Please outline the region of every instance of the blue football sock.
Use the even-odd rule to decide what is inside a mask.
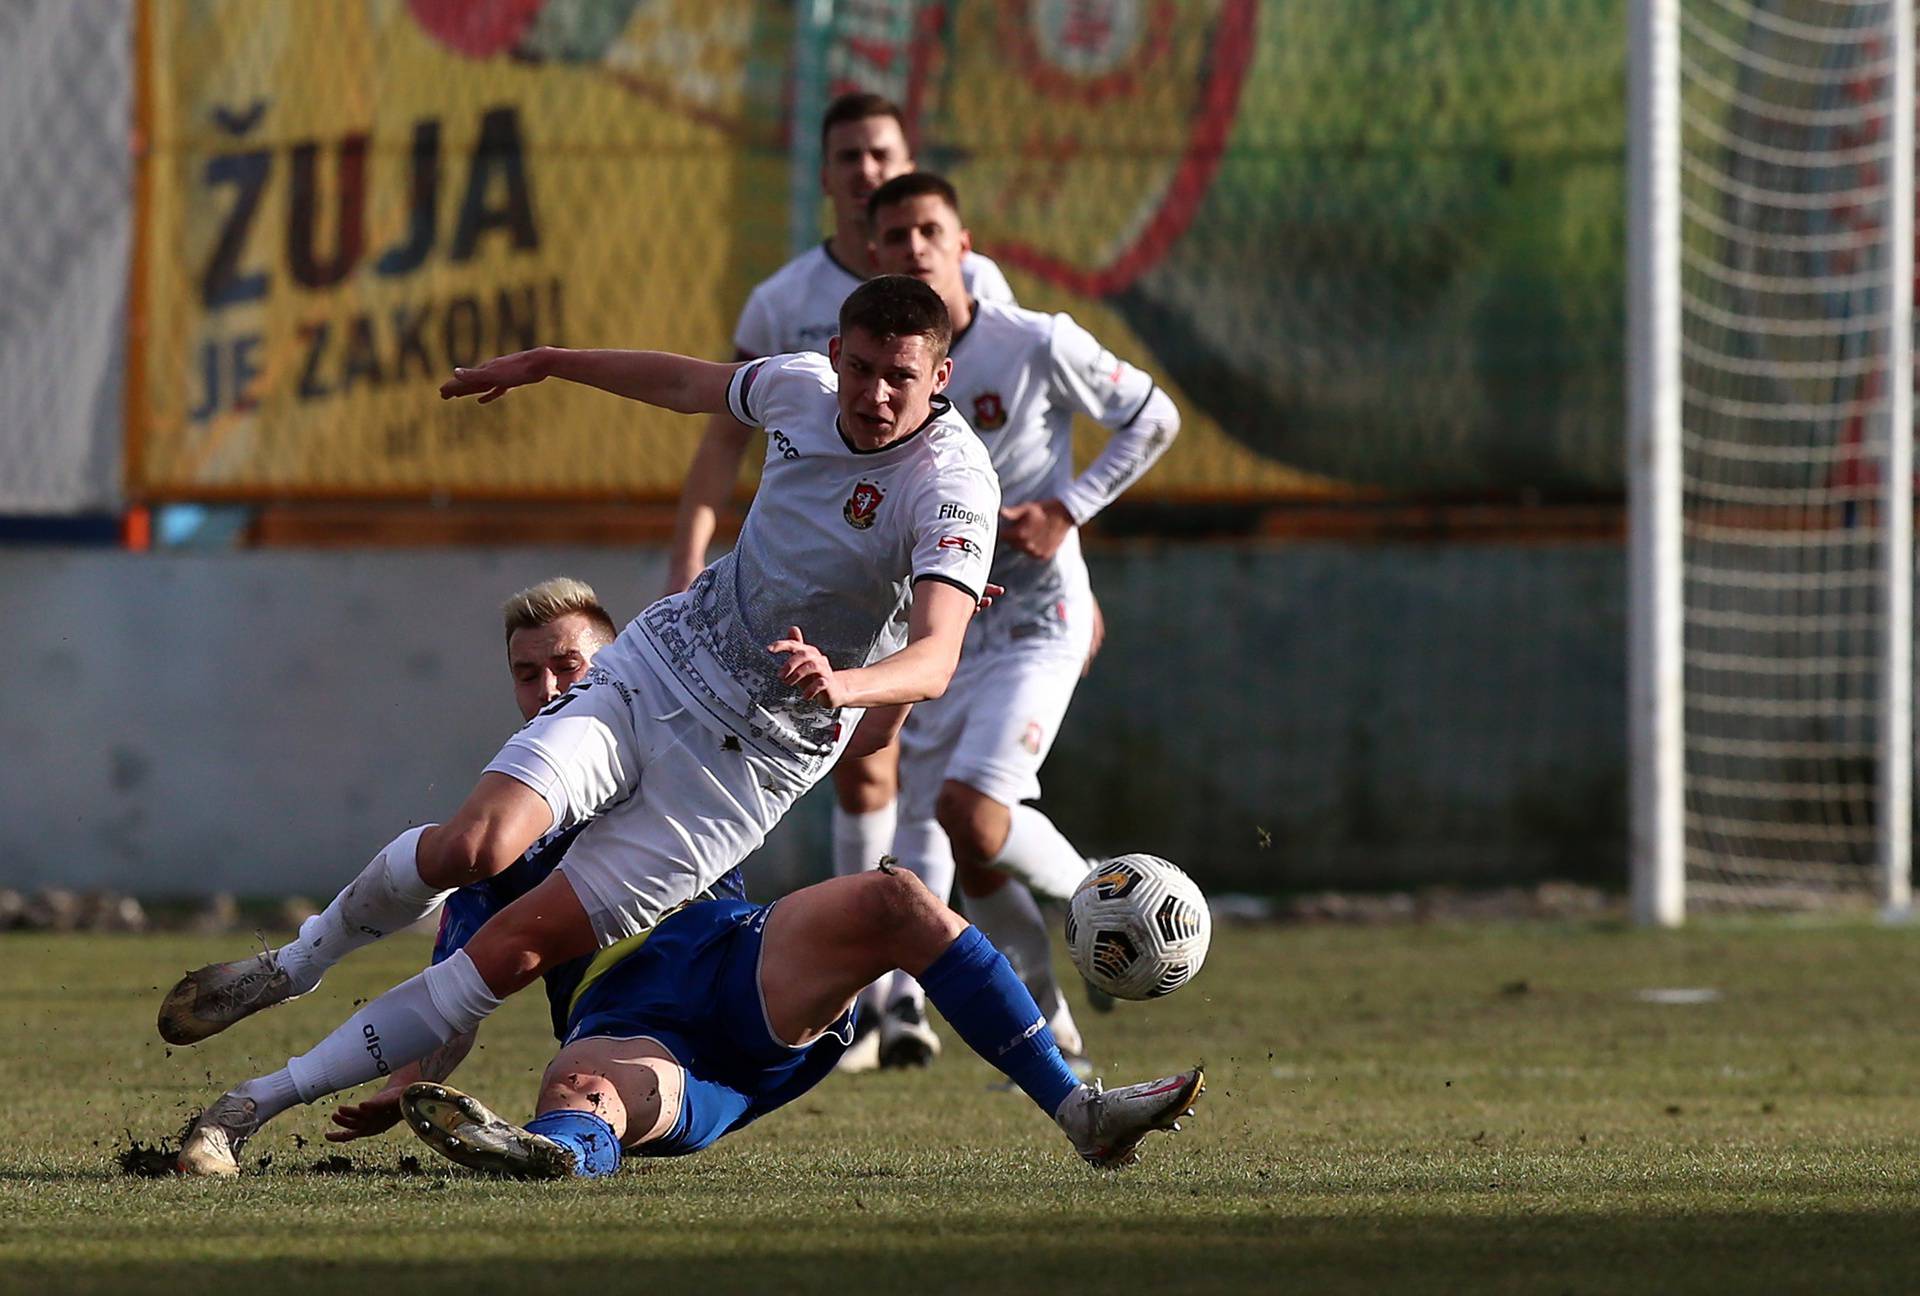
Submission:
[[[976,1053],[1003,1072],[1051,1117],[1080,1083],[1063,1062],[1054,1037],[1031,995],[1006,959],[976,927],[969,926],[918,978],[928,996],[960,1036]]]
[[[610,1124],[595,1113],[575,1110],[556,1110],[540,1115],[525,1126],[528,1131],[541,1135],[574,1151],[576,1158],[576,1173],[583,1177],[596,1177],[611,1174],[618,1168],[621,1158],[619,1142]]]

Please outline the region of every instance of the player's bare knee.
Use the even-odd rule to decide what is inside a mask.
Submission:
[[[857,942],[877,941],[909,919],[917,909],[920,896],[932,897],[918,877],[903,868],[887,867],[860,874],[855,880],[854,901],[848,910],[853,930],[848,934]]]
[[[962,895],[976,898],[992,895],[1009,882],[1008,875],[988,865],[972,862],[965,862],[956,864],[956,883]]]
[[[918,961],[929,947],[943,947],[966,925],[931,893],[917,876],[901,868],[864,874],[856,941],[871,948],[888,951],[895,966]]]
[[[564,961],[539,938],[544,934],[536,925],[514,922],[509,910],[486,924],[464,949],[490,990],[497,996],[504,998],[530,984],[557,962]]]
[[[870,759],[843,762],[835,768],[834,782],[837,802],[843,811],[853,814],[865,814],[884,809],[895,800],[898,790],[897,767],[890,761],[884,763]]]
[[[416,868],[423,881],[438,887],[451,888],[469,885],[495,875],[512,862],[512,858],[502,859],[503,850],[483,820],[461,818],[446,824],[436,826],[423,833],[416,848]]]

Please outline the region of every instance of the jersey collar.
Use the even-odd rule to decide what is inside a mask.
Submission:
[[[909,434],[883,446],[872,448],[863,448],[855,444],[843,430],[837,412],[835,419],[835,429],[849,452],[858,455],[874,455],[888,453],[915,440],[931,425],[952,409],[951,401],[944,395],[936,395],[931,399],[928,417]]]
[[[834,255],[831,246],[831,239],[821,241],[820,248],[822,255],[828,262],[858,283],[864,283],[866,278],[848,267]]]
[[[980,317],[980,300],[969,297],[971,307],[968,324],[951,338],[949,346],[949,358],[956,352],[964,339],[971,334]]]

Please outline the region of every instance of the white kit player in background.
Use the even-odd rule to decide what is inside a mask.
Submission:
[[[821,185],[834,211],[834,233],[819,245],[794,258],[753,290],[742,312],[733,339],[737,360],[813,350],[823,353],[836,332],[840,303],[873,271],[868,240],[867,199],[883,182],[914,169],[902,114],[892,102],[873,94],[848,94],[835,99],[823,116]],[[720,511],[731,499],[751,430],[727,413],[710,418],[683,487],[668,571],[667,594],[681,591],[703,570]],[[890,747],[870,756],[847,758],[834,770],[833,863],[837,876],[874,868],[889,848],[894,834],[897,749]],[[1013,295],[997,264],[969,251],[960,269],[973,298],[1012,302]],[[864,1069],[873,1059],[869,1040],[847,1054],[846,1069]],[[876,1001],[864,1001],[863,1026],[875,1020]]]
[[[183,1170],[234,1174],[240,1144],[285,1108],[385,1075],[476,1028],[502,1001],[555,966],[642,932],[745,859],[792,803],[847,750],[873,750],[893,740],[910,704],[941,694],[956,668],[966,627],[986,590],[1000,490],[985,447],[944,399],[951,327],[942,298],[916,279],[894,276],[871,280],[846,299],[831,352],[724,365],[664,353],[537,348],[457,371],[441,394],[493,400],[516,387],[560,377],[685,414],[728,410],[768,435],[762,483],[735,547],[682,592],[652,604],[595,657],[586,678],[539,713],[505,745],[451,821],[401,833],[294,941],[274,952],[189,973],[168,993],[162,1019],[202,1039],[257,1011],[312,989],[341,956],[429,915],[451,889],[500,873],[546,832],[586,823],[553,875],[486,922],[462,950],[366,1004],[312,1050],[223,1094],[196,1122],[181,1148]]]
[[[1053,976],[1048,928],[1034,897],[1065,901],[1091,864],[1030,801],[1040,795],[1039,774],[1083,671],[1092,632],[1094,602],[1077,530],[1147,471],[1179,432],[1178,409],[1145,373],[1118,359],[1066,314],[1050,315],[972,298],[958,269],[969,243],[952,185],[938,176],[917,172],[888,181],[869,200],[876,262],[882,272],[913,275],[941,294],[955,325],[954,376],[948,394],[989,449],[1003,494],[993,580],[1007,592],[969,628],[960,667],[943,698],[915,707],[901,736],[901,798],[894,854],[939,896],[948,895],[957,862],[968,915],[1020,971],[1065,1054],[1087,1068],[1080,1033]],[[925,1063],[938,1050],[917,983],[897,972],[879,1028],[883,1063]],[[1071,423],[1076,412],[1093,417],[1113,434],[1083,474],[1072,472]]]

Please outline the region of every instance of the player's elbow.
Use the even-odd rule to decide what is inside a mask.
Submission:
[[[1181,429],[1181,419],[1178,408],[1165,391],[1156,389],[1143,412],[1145,418],[1152,428],[1151,438],[1156,451],[1162,451],[1176,439]]]

